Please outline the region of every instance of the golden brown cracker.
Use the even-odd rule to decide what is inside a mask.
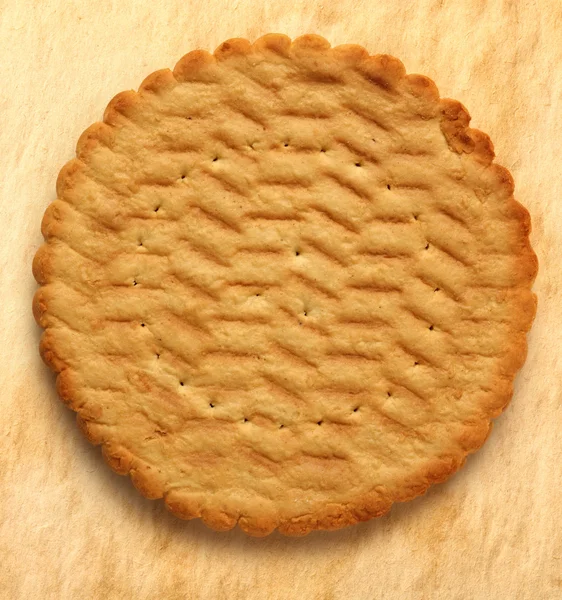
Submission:
[[[487,437],[491,421],[510,401],[513,379],[526,354],[526,335],[535,314],[535,298],[530,289],[538,266],[529,242],[530,216],[513,198],[513,180],[507,170],[493,163],[493,147],[487,135],[468,127],[470,118],[461,103],[440,98],[435,84],[425,76],[407,75],[401,61],[386,55],[370,56],[361,46],[330,47],[326,39],[309,35],[291,41],[283,35],[267,35],[252,44],[242,39],[228,40],[212,54],[198,50],[188,54],[171,70],[158,71],[145,79],[138,92],[122,92],[109,103],[102,122],[88,127],[77,143],[77,157],[62,169],[57,182],[58,199],[48,207],[41,227],[46,241],[36,254],[33,273],[41,285],[34,300],[34,315],[45,331],[41,344],[42,357],[57,372],[60,397],[77,413],[80,427],[118,473],[130,475],[136,487],[148,498],[162,498],[180,518],[200,517],[215,530],[240,527],[252,535],[266,535],[277,527],[284,534],[301,535],[313,529],[335,529],[384,514],[395,501],[409,500],[454,473]]]

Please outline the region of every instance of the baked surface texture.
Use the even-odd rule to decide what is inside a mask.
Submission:
[[[449,477],[486,439],[492,423],[511,399],[513,379],[526,356],[526,335],[535,314],[536,299],[531,290],[538,264],[529,243],[530,220],[527,211],[513,199],[513,181],[507,169],[495,164],[492,144],[486,135],[470,127],[468,111],[458,102],[440,98],[434,82],[420,75],[407,75],[401,61],[386,55],[370,56],[361,46],[330,47],[326,40],[309,34],[293,41],[276,33],[256,40],[229,39],[212,54],[197,49],[180,60],[173,71],[161,70],[147,77],[138,91],[121,92],[108,104],[103,121],[90,126],[78,140],[77,157],[60,170],[56,199],[47,209],[41,226],[46,242],[37,252],[32,269],[40,286],[34,299],[34,317],[44,329],[40,353],[56,374],[60,398],[77,413],[78,424],[116,472],[128,475],[147,498],[163,498],[172,512],[182,518],[199,518],[218,531],[238,526],[251,535],[266,535],[275,529],[289,535],[303,535],[314,529],[335,529],[385,514],[393,503],[409,500]]]

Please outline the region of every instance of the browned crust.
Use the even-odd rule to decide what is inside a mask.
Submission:
[[[433,484],[445,481],[463,465],[467,456],[480,448],[487,438],[492,426],[491,419],[501,413],[511,399],[513,378],[524,362],[527,348],[525,333],[530,329],[536,309],[536,297],[532,294],[532,305],[522,312],[518,336],[514,339],[513,350],[499,370],[506,385],[497,388],[495,401],[490,403],[487,415],[477,422],[468,424],[458,440],[462,454],[436,460],[400,493],[390,497],[383,489],[377,489],[346,504],[328,505],[321,511],[289,519],[272,512],[257,515],[242,515],[228,507],[210,509],[208,499],[179,490],[166,490],[165,485],[154,468],[134,456],[123,447],[104,439],[103,427],[92,421],[96,417],[78,402],[71,371],[57,355],[57,349],[47,324],[48,302],[44,287],[40,287],[33,300],[33,314],[38,324],[46,329],[41,339],[40,350],[43,360],[57,375],[57,390],[63,402],[77,413],[78,426],[91,443],[102,446],[102,453],[109,466],[117,473],[130,476],[135,486],[147,499],[163,498],[169,510],[181,519],[200,518],[214,530],[229,530],[237,524],[243,531],[254,536],[264,536],[276,529],[286,535],[301,536],[315,529],[336,529],[383,515],[388,511],[394,502],[404,502],[424,493]],[[505,210],[521,222],[517,277],[522,305],[526,302],[538,269],[537,258],[529,243],[530,219],[528,211],[513,198],[513,180],[508,170],[493,163],[494,151],[489,137],[480,131],[469,127],[470,117],[465,107],[455,100],[441,99],[433,81],[421,75],[406,75],[404,66],[398,59],[387,55],[370,56],[362,46],[348,45],[331,48],[326,39],[316,35],[305,35],[294,40],[279,34],[270,34],[262,37],[252,44],[246,39],[231,39],[221,44],[213,54],[200,50],[192,51],[180,59],[173,70],[165,69],[151,74],[142,83],[138,92],[124,91],[110,101],[104,113],[103,122],[94,123],[78,139],[76,157],[62,168],[57,180],[57,193],[60,198],[72,183],[73,176],[84,167],[83,159],[99,144],[111,146],[114,129],[119,126],[119,115],[130,115],[146,94],[156,94],[179,81],[203,80],[210,76],[214,62],[256,52],[304,56],[332,52],[342,63],[353,65],[377,86],[394,93],[399,83],[405,83],[411,93],[425,101],[427,111],[441,114],[441,129],[452,152],[467,155],[487,168],[493,169],[505,190],[506,200]],[[33,262],[33,274],[38,283],[43,286],[50,281],[52,272],[52,256],[48,241],[38,249]],[[42,230],[47,241],[49,229],[56,226],[56,211],[49,206],[43,219]]]

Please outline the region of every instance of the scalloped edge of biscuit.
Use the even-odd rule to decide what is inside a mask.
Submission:
[[[61,400],[77,414],[77,425],[92,444],[101,445],[103,458],[116,473],[129,476],[140,493],[150,499],[163,498],[167,508],[181,519],[201,518],[208,527],[222,532],[237,526],[251,536],[265,536],[276,530],[285,535],[301,536],[318,529],[329,530],[337,529],[387,514],[394,502],[405,502],[425,493],[431,485],[445,481],[461,468],[468,455],[478,450],[488,437],[492,426],[491,420],[499,415],[511,401],[513,379],[525,360],[527,349],[525,333],[531,328],[536,309],[536,296],[532,293],[530,305],[522,313],[518,337],[514,339],[513,351],[501,369],[502,379],[510,383],[497,392],[497,402],[491,404],[486,415],[476,422],[467,423],[458,439],[459,451],[455,456],[445,456],[427,465],[417,478],[390,495],[380,487],[345,504],[329,504],[319,511],[290,518],[280,514],[274,506],[256,506],[253,514],[242,514],[236,507],[210,495],[190,492],[185,489],[168,490],[157,470],[120,445],[104,437],[103,428],[92,419],[93,415],[77,403],[70,370],[58,354],[44,316],[48,313],[48,297],[45,288],[52,276],[51,254],[47,241],[38,250],[33,261],[33,274],[40,287],[33,298],[33,314],[38,324],[46,328],[41,340],[40,351],[43,360],[57,375],[56,387]],[[401,61],[389,55],[370,55],[364,47],[357,45],[330,46],[327,40],[317,35],[304,35],[293,40],[283,34],[268,34],[251,43],[247,39],[235,38],[223,42],[212,54],[203,50],[193,50],[180,59],[172,70],[163,69],[146,76],[137,91],[125,91],[118,94],[108,103],[101,122],[94,123],[83,132],[76,145],[76,157],[63,166],[59,174],[56,187],[59,199],[71,187],[74,175],[86,166],[83,161],[98,144],[111,147],[115,127],[119,127],[120,115],[131,116],[145,94],[158,94],[182,81],[204,80],[213,77],[215,63],[255,54],[304,59],[329,54],[345,67],[355,67],[365,78],[389,94],[396,93],[400,85],[425,104],[426,110],[440,115],[441,130],[452,152],[466,155],[486,168],[493,169],[498,182],[506,192],[506,210],[514,213],[521,224],[520,235],[519,273],[522,303],[529,299],[529,291],[538,271],[538,262],[529,242],[530,218],[528,211],[513,198],[513,180],[508,170],[493,163],[495,155],[491,140],[485,133],[469,127],[470,115],[464,106],[456,100],[441,99],[435,82],[423,75],[407,74]],[[54,211],[47,207],[41,230],[47,240],[49,228],[56,226]]]

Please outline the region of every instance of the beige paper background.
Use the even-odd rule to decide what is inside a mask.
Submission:
[[[298,0],[289,4],[248,0],[189,0],[0,0],[0,300],[1,365],[0,377],[0,599],[154,599],[459,600],[562,599],[562,410],[561,313],[562,189],[562,3],[558,0],[511,1],[383,0]],[[72,414],[57,400],[53,378],[37,356],[39,332],[31,316],[31,301],[35,286],[30,270],[32,257],[41,241],[39,226],[44,209],[54,197],[54,183],[59,169],[71,156],[79,133],[99,117],[110,98],[121,90],[136,87],[150,71],[169,66],[194,47],[212,49],[229,36],[257,37],[270,31],[322,34],[333,43],[363,43],[371,53],[386,52],[402,58],[409,72],[425,73],[436,81],[443,96],[457,97],[470,109],[474,125],[493,136],[499,161],[513,171],[518,199],[531,211],[540,270],[535,286],[540,306],[529,340],[529,358],[518,378],[512,405],[499,420],[486,446],[449,483],[433,488],[424,498],[396,507],[385,518],[335,533],[317,533],[303,539],[286,539],[276,534],[263,540],[248,538],[238,531],[217,535],[198,522],[182,523],[167,513],[161,503],[141,499],[128,480],[112,473],[76,429]]]

